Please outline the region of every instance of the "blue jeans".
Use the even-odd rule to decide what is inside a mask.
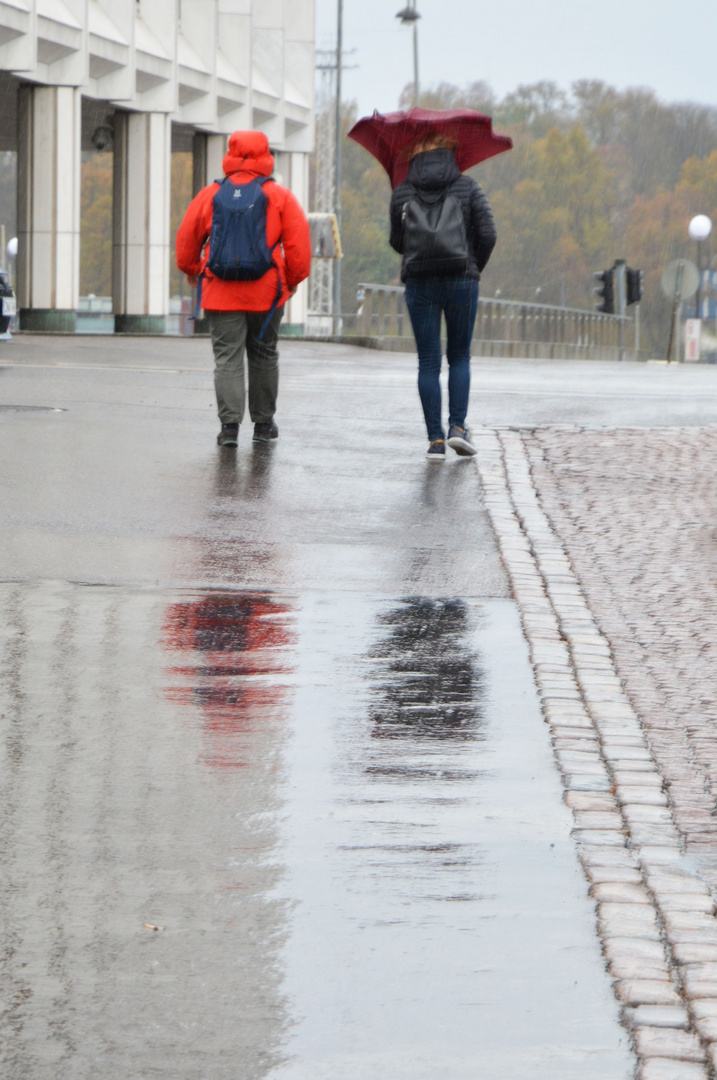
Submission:
[[[418,388],[429,440],[443,439],[440,375],[442,360],[441,337],[441,314],[445,314],[447,333],[446,356],[449,368],[448,390],[449,398],[449,412],[448,425],[464,427],[468,408],[470,384],[470,349],[478,302],[478,281],[467,278],[432,278],[408,279],[405,289],[405,298],[418,350]]]

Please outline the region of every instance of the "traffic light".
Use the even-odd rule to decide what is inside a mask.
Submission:
[[[628,306],[641,300],[643,293],[643,280],[644,276],[642,270],[626,267],[626,302]]]
[[[593,290],[601,301],[595,305],[597,311],[609,314],[614,314],[615,309],[614,300],[614,270],[610,269],[599,272],[594,272],[592,276],[603,284],[597,287]]]

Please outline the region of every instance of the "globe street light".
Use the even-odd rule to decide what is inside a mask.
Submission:
[[[419,86],[417,21],[421,17],[416,8],[416,0],[408,0],[407,6],[397,13],[395,17],[401,20],[402,25],[413,25],[413,31],[414,74],[414,86],[413,101],[414,107],[418,105]]]
[[[712,223],[710,218],[702,213],[692,218],[688,226],[688,231],[690,238],[696,241],[697,247],[697,266],[699,274],[699,281],[696,294],[696,318],[701,318],[701,314],[700,310],[701,304],[702,262],[702,244],[709,236],[712,230]]]

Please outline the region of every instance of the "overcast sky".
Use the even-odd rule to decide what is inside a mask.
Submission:
[[[419,83],[427,86],[446,81],[462,87],[481,78],[489,83],[499,98],[522,83],[550,79],[566,89],[578,78],[598,78],[620,89],[630,86],[650,86],[663,101],[696,101],[717,106],[717,0],[477,0],[419,0]],[[407,0],[344,0],[344,48],[358,50],[344,62],[359,66],[344,73],[344,100],[357,100],[360,115],[396,109],[399,92],[413,77],[412,31],[394,17]],[[316,0],[316,47],[336,47],[337,0]]]

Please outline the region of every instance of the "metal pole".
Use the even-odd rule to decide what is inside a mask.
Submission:
[[[334,211],[336,215],[339,232],[341,235],[341,154],[342,120],[341,104],[342,90],[343,30],[343,0],[337,0],[337,36],[336,59],[336,100],[335,123],[335,167],[334,190]],[[337,258],[334,262],[333,291],[333,313],[334,333],[338,334],[340,330],[341,308],[341,260]]]
[[[697,251],[697,260],[698,276],[699,274],[696,296],[695,318],[700,319],[701,317],[701,294],[702,272],[702,241],[698,240],[696,241]]]
[[[418,42],[417,19],[415,19],[413,25],[413,41],[414,63],[414,106],[418,107],[419,95],[419,72],[418,49]],[[416,0],[413,0],[412,5],[415,12],[416,4]]]
[[[617,313],[620,318],[619,327],[619,345],[620,361],[626,360],[625,338],[625,327],[627,307],[626,282],[626,260],[622,259],[617,259],[614,264],[615,276],[615,288],[617,303]]]
[[[674,297],[669,339],[667,351],[667,362],[671,363],[673,359],[673,343],[677,340],[678,357],[679,355],[679,328],[677,333],[675,332],[678,322],[678,310],[681,299],[684,263],[680,262],[677,268]]]

